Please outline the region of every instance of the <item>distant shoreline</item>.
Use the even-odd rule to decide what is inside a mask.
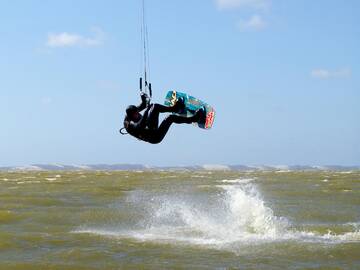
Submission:
[[[180,166],[152,166],[136,164],[106,164],[84,165],[73,165],[51,164],[33,164],[35,165],[21,166],[14,166],[0,167],[0,171],[14,172],[41,171],[227,171],[250,172],[263,171],[286,172],[293,172],[332,171],[343,172],[358,171],[360,170],[360,166],[349,166],[331,165],[327,166],[305,165],[297,165],[291,166],[281,165],[277,166],[271,165],[211,165]]]

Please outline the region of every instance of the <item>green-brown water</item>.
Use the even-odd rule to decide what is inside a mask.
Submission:
[[[0,173],[0,269],[303,269],[360,269],[360,172],[247,172],[199,172],[46,172]]]

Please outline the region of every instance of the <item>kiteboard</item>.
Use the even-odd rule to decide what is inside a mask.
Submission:
[[[206,117],[205,119],[195,124],[202,129],[211,129],[213,125],[215,117],[215,111],[213,107],[202,101],[194,97],[184,93],[176,91],[169,91],[166,96],[164,104],[167,106],[174,106],[177,100],[182,97],[184,99],[185,107],[183,111],[177,114],[183,116],[190,117],[194,115],[196,111],[202,108],[205,108]]]

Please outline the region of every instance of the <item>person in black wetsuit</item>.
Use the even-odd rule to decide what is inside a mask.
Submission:
[[[203,108],[199,110],[191,117],[186,117],[172,114],[166,117],[159,126],[159,114],[169,112],[181,112],[185,106],[183,99],[179,98],[174,106],[170,107],[159,104],[150,104],[148,96],[145,94],[141,94],[141,98],[142,102],[139,106],[131,105],[127,107],[124,122],[124,127],[129,134],[143,141],[153,144],[158,144],[163,140],[170,127],[173,123],[180,124],[184,123],[188,124],[199,121],[204,118],[205,112]],[[143,114],[139,113],[145,109]]]

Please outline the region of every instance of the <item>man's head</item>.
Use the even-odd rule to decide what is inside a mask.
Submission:
[[[141,116],[139,112],[138,111],[137,107],[133,105],[129,105],[131,106],[128,106],[126,110],[126,114],[129,120],[136,122],[141,118]]]

